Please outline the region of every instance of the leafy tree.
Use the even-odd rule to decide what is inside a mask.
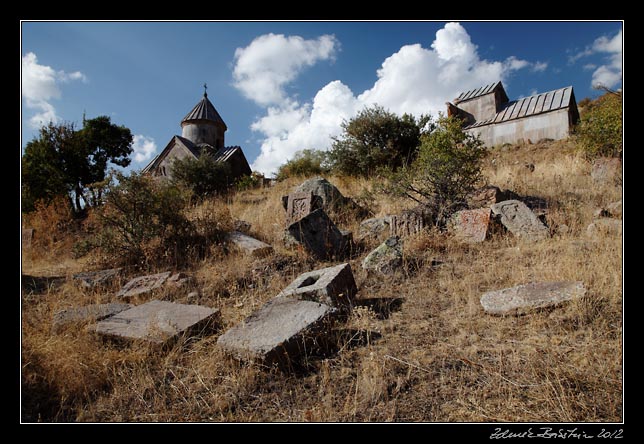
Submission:
[[[433,131],[422,136],[418,156],[412,164],[392,174],[385,191],[408,198],[422,204],[431,203],[436,214],[435,220],[439,223],[443,223],[455,209],[464,202],[467,196],[482,178],[481,163],[487,152],[482,143],[477,137],[463,131],[460,121],[454,117],[446,118],[441,116]]]
[[[617,156],[621,154],[622,150],[622,93],[608,92],[587,105],[582,116],[581,121],[576,130],[577,140],[580,147],[587,157],[592,158],[603,156]]]
[[[294,157],[279,167],[276,178],[279,182],[289,177],[308,176],[320,175],[328,171],[324,165],[326,161],[327,153],[322,151],[310,149],[305,149],[295,153]]]
[[[56,125],[52,123],[41,128],[39,135],[27,144],[22,160],[23,209],[28,211],[33,209],[36,201],[41,199],[48,203],[57,196],[67,194],[70,198],[70,203],[78,214],[84,206],[97,205],[101,200],[101,187],[95,185],[106,180],[108,163],[124,167],[129,165],[132,148],[132,135],[128,128],[112,124],[108,116],[100,116],[94,119],[84,120],[82,129],[77,131],[73,124],[67,123]],[[85,195],[88,189],[92,189],[92,200]]]
[[[233,182],[231,168],[227,163],[221,162],[217,162],[208,152],[204,152],[198,159],[188,157],[181,159],[176,159],[172,165],[172,179],[175,184],[184,186],[191,190],[194,195],[201,198],[216,195],[226,192]]]
[[[342,124],[343,134],[338,138],[334,138],[332,148],[327,155],[332,170],[343,174],[355,176],[367,176],[372,174],[383,167],[395,169],[406,164],[414,159],[419,145],[421,135],[425,126],[429,121],[428,116],[421,116],[417,121],[414,116],[407,114],[400,117],[377,105],[363,109],[358,115]]]

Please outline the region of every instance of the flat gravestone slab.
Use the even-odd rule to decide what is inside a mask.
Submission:
[[[530,283],[500,290],[487,292],[482,295],[480,301],[484,309],[488,313],[497,315],[510,314],[521,314],[534,309],[556,305],[562,302],[583,296],[586,290],[582,282],[541,282],[539,283]]]
[[[180,304],[163,301],[154,300],[144,304],[128,309],[97,323],[94,329],[96,333],[104,336],[130,340],[143,340],[157,344],[161,344],[182,334],[190,334],[209,329],[219,322],[220,316],[219,310],[203,306]]]
[[[21,238],[22,244],[22,248],[27,249],[31,249],[34,231],[33,227],[28,229],[22,229]]]
[[[235,246],[246,254],[250,254],[254,257],[263,257],[273,253],[273,248],[272,246],[254,238],[237,231],[232,231],[228,236],[229,241],[233,243]]]
[[[322,260],[337,256],[343,255],[346,251],[347,247],[347,240],[333,222],[322,209],[317,209],[290,225],[287,230],[292,237],[309,251],[317,258]]]
[[[335,266],[304,273],[299,276],[278,294],[278,297],[290,297],[298,299],[319,302],[333,307],[350,309],[354,304],[354,297],[357,292],[357,288],[349,262]]]
[[[150,292],[162,286],[171,275],[171,271],[151,275],[141,276],[131,280],[123,286],[116,296],[124,299],[128,299],[137,295]]]
[[[92,288],[96,286],[108,284],[111,281],[121,272],[121,268],[116,268],[114,269],[109,269],[97,271],[88,272],[84,272],[78,273],[73,275],[73,279],[81,282],[81,285],[87,288]]]
[[[463,242],[475,243],[484,242],[487,236],[490,222],[491,209],[487,208],[459,211],[455,213],[451,220],[450,228],[457,239]]]
[[[121,303],[109,303],[107,304],[95,304],[87,306],[70,308],[59,311],[54,314],[52,325],[52,333],[58,333],[70,326],[91,322],[99,321],[133,307],[133,305]]]
[[[217,342],[219,346],[242,360],[258,362],[265,365],[276,363],[280,365],[287,365],[292,360],[304,354],[319,337],[329,332],[332,326],[332,322],[336,310],[327,305],[311,301],[277,297],[268,302],[238,325],[232,328],[219,337]]]
[[[286,220],[286,227],[298,221],[313,211],[313,193],[309,191],[307,192],[298,192],[292,193],[288,196]]]
[[[495,204],[491,206],[492,213],[500,218],[500,222],[511,232],[516,236],[525,240],[536,241],[544,239],[549,237],[549,230],[523,202],[516,200],[509,200]]]

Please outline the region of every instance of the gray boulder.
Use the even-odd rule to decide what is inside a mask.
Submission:
[[[348,204],[351,200],[342,195],[342,193],[332,184],[324,178],[318,176],[307,180],[301,184],[297,186],[294,192],[301,193],[311,192],[315,196],[319,196],[321,199],[322,208],[327,212],[337,210]]]
[[[365,270],[382,274],[392,274],[402,266],[403,260],[403,245],[399,236],[392,236],[371,252],[362,262],[362,266]]]

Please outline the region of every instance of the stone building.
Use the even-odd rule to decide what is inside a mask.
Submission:
[[[174,135],[167,145],[141,172],[158,177],[170,178],[172,174],[172,162],[176,159],[180,159],[188,157],[198,158],[204,153],[209,152],[216,161],[229,163],[234,179],[244,175],[250,175],[252,171],[240,146],[225,146],[225,132],[228,128],[220,115],[208,98],[205,91],[203,97],[187,115],[181,120],[182,136]]]
[[[573,127],[579,120],[579,114],[572,86],[534,95],[510,102],[501,81],[461,93],[452,103],[447,102],[448,116],[456,115],[463,119],[465,131],[479,136],[486,146],[490,147],[506,143],[535,142],[544,139],[560,140],[569,136]]]

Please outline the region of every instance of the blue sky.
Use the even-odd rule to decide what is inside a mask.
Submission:
[[[39,125],[50,120],[81,123],[84,112],[89,118],[107,114],[116,123],[129,127],[135,136],[132,170],[142,169],[167,144],[173,135],[181,133],[180,121],[202,97],[204,81],[208,84],[208,95],[228,126],[226,145],[241,145],[253,169],[269,175],[297,151],[304,148],[329,149],[332,137],[340,134],[340,124],[365,106],[377,103],[396,113],[436,114],[461,91],[502,80],[511,99],[572,84],[577,100],[601,94],[591,86],[597,82],[614,89],[622,87],[622,22],[461,22],[22,22],[21,32],[22,147],[37,134]]]

